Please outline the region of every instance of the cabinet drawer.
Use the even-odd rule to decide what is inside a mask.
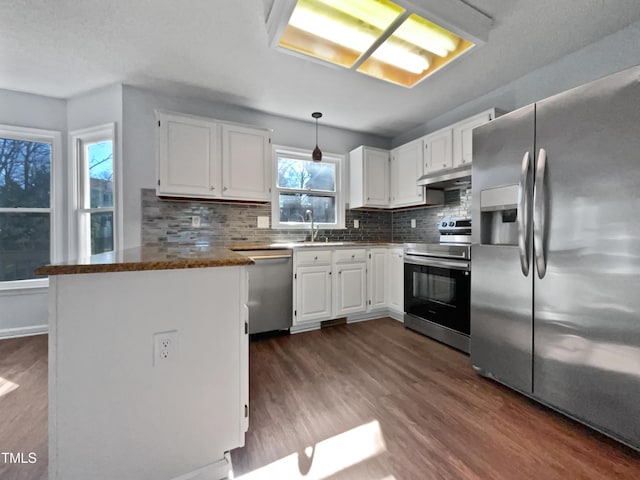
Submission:
[[[349,263],[366,262],[366,249],[342,249],[340,250],[336,250],[334,254],[335,263]]]
[[[300,252],[296,252],[296,266],[315,265],[329,265],[331,262],[331,251],[327,250],[318,250],[312,249],[312,250]]]

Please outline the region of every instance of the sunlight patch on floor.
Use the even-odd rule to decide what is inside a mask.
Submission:
[[[0,397],[7,394],[16,389],[20,386],[19,385],[8,380],[2,377],[0,377]]]
[[[246,474],[239,476],[236,480],[306,479],[323,479],[386,451],[386,446],[378,420],[375,420],[310,446],[306,447],[304,451],[299,453],[294,453]],[[394,476],[387,476],[382,480],[394,480]]]

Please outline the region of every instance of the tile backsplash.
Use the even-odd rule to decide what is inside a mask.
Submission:
[[[392,227],[392,236],[394,242],[439,243],[439,233],[437,227],[441,218],[471,218],[471,188],[464,190],[451,190],[445,192],[445,206],[422,207],[393,212]],[[411,228],[411,219],[416,219],[416,228]]]
[[[160,200],[153,189],[142,189],[142,243],[146,246],[171,246],[179,243],[211,245],[258,244],[309,240],[308,230],[285,230],[257,228],[257,216],[271,216],[271,204],[250,204],[181,200]],[[470,216],[471,189],[445,192],[445,205],[436,207],[422,207],[399,211],[372,211],[346,210],[346,230],[319,230],[318,238],[322,241],[327,238],[331,241],[438,242],[437,224],[442,217],[463,217]],[[192,227],[192,216],[200,216],[200,228]],[[355,219],[359,220],[359,229],[352,228]],[[411,219],[416,219],[416,228],[411,228]]]
[[[142,243],[146,246],[167,246],[179,243],[220,245],[243,244],[260,244],[309,240],[309,230],[257,229],[257,216],[271,216],[271,204],[253,204],[227,203],[200,201],[162,200],[157,197],[154,189],[142,189]],[[392,240],[392,217],[388,211],[368,211],[346,210],[346,224],[349,228],[338,230],[319,230],[318,239],[323,242],[326,237],[331,241],[378,241],[387,242]],[[192,216],[200,216],[200,228],[192,227]],[[359,229],[353,228],[354,219],[359,220]]]

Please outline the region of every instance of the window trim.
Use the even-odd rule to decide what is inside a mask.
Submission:
[[[69,215],[68,230],[69,242],[68,249],[70,258],[83,257],[88,255],[81,239],[80,218],[81,213],[90,213],[96,211],[113,211],[114,245],[114,251],[121,251],[123,244],[122,185],[122,161],[119,151],[116,122],[111,122],[104,124],[69,132],[69,155],[70,161],[68,182],[70,195],[69,202]],[[108,139],[112,140],[113,173],[113,185],[114,203],[112,208],[93,209],[80,207],[80,200],[82,183],[80,177],[84,170],[80,163],[84,159],[83,144],[99,141]]]
[[[64,230],[62,226],[64,218],[64,201],[62,133],[58,131],[0,124],[0,137],[34,142],[49,143],[51,147],[50,186],[50,208],[36,208],[0,209],[1,211],[14,213],[27,212],[49,212],[50,218],[50,262],[55,263],[64,259]],[[48,278],[29,279],[0,282],[0,292],[5,291],[15,293],[36,289],[48,288],[49,283]]]
[[[279,196],[281,192],[291,192],[296,193],[296,189],[279,189],[277,185],[278,175],[278,155],[288,155],[295,159],[312,161],[311,150],[279,145],[272,145],[273,172],[272,185],[272,224],[270,228],[284,230],[308,230],[310,227],[310,222],[280,222]],[[335,193],[336,205],[336,223],[315,223],[318,229],[329,230],[334,230],[345,229],[345,197],[343,183],[345,164],[345,155],[326,152],[323,152],[323,162],[336,164]],[[329,193],[333,194],[333,192],[323,192],[318,190],[318,194]]]

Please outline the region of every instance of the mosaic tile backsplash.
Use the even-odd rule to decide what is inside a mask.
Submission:
[[[169,246],[179,243],[212,245],[251,244],[303,241],[309,239],[308,230],[294,230],[260,229],[256,227],[258,215],[271,217],[271,204],[253,204],[223,203],[202,201],[160,200],[153,189],[142,189],[142,243],[146,246]],[[470,189],[466,191],[455,191],[445,192],[445,205],[437,207],[422,207],[399,211],[370,211],[346,210],[346,230],[319,230],[318,239],[323,242],[326,237],[329,241],[412,242],[438,242],[437,224],[441,217],[464,217],[470,215],[470,203],[471,193]],[[192,227],[191,217],[200,216],[200,228]],[[359,220],[359,229],[353,228],[354,219]],[[416,228],[411,228],[410,222],[416,218]]]

